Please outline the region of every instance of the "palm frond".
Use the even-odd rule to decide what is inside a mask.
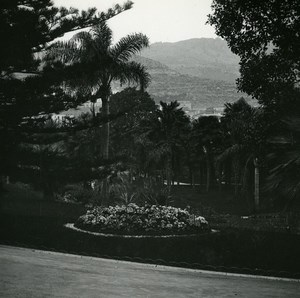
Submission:
[[[116,60],[120,62],[124,62],[128,61],[131,57],[139,52],[144,48],[149,46],[149,41],[148,37],[143,34],[139,33],[135,33],[127,36],[120,39],[118,43],[112,47],[110,51],[112,55]]]
[[[80,32],[76,34],[70,39],[70,42],[74,43],[77,48],[77,61],[81,60],[79,61],[82,63],[88,63],[97,59],[98,49],[97,50],[97,45],[93,39],[92,35],[88,32]]]
[[[281,122],[285,123],[290,130],[290,131],[299,133],[300,131],[300,116],[289,116],[291,117],[287,117]]]
[[[48,62],[49,75],[55,71],[55,80],[60,79],[63,83],[64,87],[72,93],[80,96],[97,94],[98,97],[108,96],[110,93],[110,83],[114,80],[119,80],[121,84],[127,83],[132,84],[139,84],[142,91],[146,88],[150,81],[150,76],[143,65],[133,61],[128,62],[128,59],[134,54],[149,44],[148,38],[141,34],[133,34],[121,39],[117,46],[112,46],[112,32],[104,20],[87,32],[81,32],[76,34],[67,42],[59,42],[49,47],[48,56]]]
[[[230,159],[238,155],[242,150],[242,149],[241,145],[237,144],[233,144],[233,145],[225,150],[217,157],[217,161],[218,163],[222,163],[229,159]]]
[[[276,195],[281,195],[288,201],[286,206],[294,200],[299,198],[300,196],[300,148],[295,146],[291,150],[283,152],[279,152],[278,154],[273,154],[268,157],[270,162],[274,159],[275,163],[270,171],[265,184],[265,191],[270,192]]]
[[[149,73],[147,72],[145,67],[142,65],[136,62],[132,61],[132,62],[125,63],[121,63],[117,64],[115,69],[114,76],[113,74],[114,79],[119,80],[121,84],[127,83],[129,84],[138,82],[142,91],[148,86],[151,80]]]
[[[287,198],[291,200],[299,198],[300,188],[299,163],[298,166],[296,160],[293,160],[285,164],[280,165],[273,169],[267,179],[265,186],[265,190],[280,193]]]
[[[72,63],[73,62],[77,60],[80,56],[80,50],[78,44],[75,42],[70,40],[70,41],[65,42],[59,41],[53,44],[47,49],[47,53],[45,57],[45,60],[49,63],[56,62],[60,62],[64,64]]]
[[[148,156],[148,164],[155,163],[165,163],[166,159],[166,157],[170,155],[171,154],[171,150],[170,146],[166,143],[164,142],[160,142],[160,143],[150,149]]]

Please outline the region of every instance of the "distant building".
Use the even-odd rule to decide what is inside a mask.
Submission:
[[[216,113],[216,109],[213,107],[208,107],[207,109],[206,107],[205,114],[212,114],[212,115]]]
[[[199,117],[201,117],[214,116],[219,118],[223,116],[224,108],[225,107],[219,107],[217,108],[211,107],[204,109],[195,109],[189,112],[189,114],[192,118],[196,119]]]

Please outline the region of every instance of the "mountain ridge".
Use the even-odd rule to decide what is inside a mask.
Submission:
[[[195,38],[176,42],[158,42],[151,44],[149,48],[142,50],[141,56],[155,60],[181,73],[208,79],[228,81],[229,82],[235,82],[239,75],[239,57],[232,53],[228,47],[225,41],[219,38]]]
[[[214,80],[207,78],[202,78],[181,73],[158,61],[138,55],[134,59],[135,61],[144,65],[148,70],[152,78],[152,80],[147,90],[156,102],[163,101],[167,101],[167,102],[175,100],[183,102],[190,102],[192,110],[202,110],[210,107],[221,108],[228,102],[233,102],[237,100],[241,97],[244,97],[250,104],[255,104],[255,101],[243,94],[237,92],[235,83],[219,80]]]

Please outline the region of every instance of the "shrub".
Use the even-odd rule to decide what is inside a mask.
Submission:
[[[152,177],[147,177],[149,178],[144,178],[143,181],[142,186],[139,187],[138,191],[138,195],[140,199],[141,202],[146,203],[152,205],[166,205],[168,202],[170,198],[169,192],[168,188],[157,181]]]
[[[119,172],[113,179],[111,179],[109,187],[109,193],[110,201],[112,202],[116,202],[127,205],[130,203],[136,202],[137,198],[137,194],[136,187],[130,180],[128,173],[123,172]]]
[[[155,178],[151,177],[136,177],[131,180],[128,172],[118,172],[114,177],[110,178],[109,194],[111,203],[114,203],[127,205],[130,203],[134,203],[144,205],[144,204],[157,205],[167,205],[169,197],[169,192],[167,187],[158,182]]]
[[[95,196],[98,194],[90,188],[85,188],[81,185],[79,184],[77,185],[69,185],[65,186],[63,198],[64,201],[69,202],[79,202],[85,204],[95,201]]]
[[[202,216],[196,217],[185,210],[179,208],[155,205],[138,206],[135,204],[131,203],[126,206],[95,207],[87,211],[87,213],[79,218],[75,224],[76,227],[96,232],[123,234],[133,234],[137,235],[148,234],[152,235],[157,234],[161,235],[172,234],[191,234],[204,232],[209,230],[207,221]]]

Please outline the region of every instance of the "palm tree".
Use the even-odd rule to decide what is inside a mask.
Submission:
[[[131,169],[137,169],[137,147],[135,143],[135,140],[140,129],[140,123],[146,119],[149,119],[152,114],[156,112],[156,105],[154,101],[147,92],[142,92],[133,88],[126,88],[126,89],[111,96],[110,103],[110,112],[112,125],[111,130],[111,151],[110,156],[120,159]]]
[[[57,72],[58,68],[62,74],[62,79],[66,89],[77,96],[85,96],[94,102],[100,97],[102,101],[102,106],[101,110],[102,118],[105,122],[103,134],[103,158],[109,159],[109,99],[112,93],[111,86],[113,81],[118,81],[122,84],[139,83],[141,90],[144,90],[150,82],[150,77],[144,66],[131,60],[133,56],[145,47],[149,47],[149,40],[145,35],[138,33],[129,35],[121,39],[113,46],[112,31],[104,21],[87,32],[80,32],[76,34],[67,42],[57,42],[49,47],[47,55],[47,59]]]
[[[179,104],[176,100],[170,103],[160,102],[160,107],[150,120],[145,121],[141,126],[142,131],[140,135],[141,142],[147,150],[147,161],[152,164],[156,164],[158,168],[163,165],[168,187],[170,189],[174,172],[174,165],[179,153],[180,149],[182,146],[182,138],[189,125],[189,118],[181,108],[179,108]]]
[[[284,200],[285,210],[292,208],[296,200],[300,198],[300,115],[295,114],[282,119],[280,119],[272,129],[273,130],[269,137],[268,142],[271,148],[270,152],[268,155],[268,161],[270,169],[266,181],[265,190],[271,193],[273,200],[276,198],[283,198]]]
[[[99,25],[94,27],[88,32],[80,32],[76,34],[67,42],[58,42],[50,46],[47,55],[47,59],[53,67],[55,71],[60,70],[65,88],[78,97],[84,97],[88,98],[94,103],[100,97],[102,101],[101,115],[104,122],[103,131],[103,142],[102,153],[105,160],[109,160],[109,99],[112,93],[111,86],[113,81],[118,81],[122,84],[127,83],[139,83],[142,92],[150,82],[150,77],[144,66],[132,60],[133,55],[137,54],[142,49],[149,46],[149,40],[145,35],[138,33],[129,35],[120,39],[115,45],[113,45],[112,32],[104,20]],[[108,195],[106,182],[104,182],[103,194],[104,204]]]
[[[158,112],[158,118],[159,122],[160,134],[161,145],[166,148],[166,172],[167,184],[169,188],[171,186],[172,180],[174,173],[174,165],[175,161],[178,157],[182,145],[181,141],[184,135],[183,132],[187,130],[189,122],[189,119],[183,110],[179,107],[179,103],[176,101],[168,103],[160,102],[161,108]]]
[[[209,191],[212,183],[215,179],[214,158],[216,147],[221,137],[220,123],[217,117],[213,116],[209,116],[205,117],[200,117],[193,122],[192,135],[192,140],[194,140],[195,145],[198,150],[197,151],[204,155],[205,159],[206,167],[206,190]]]
[[[230,143],[225,150],[219,155],[217,160],[219,165],[228,162],[230,159],[234,171],[235,195],[237,195],[239,191],[238,185],[242,184],[244,190],[246,190],[249,173],[251,168],[254,168],[254,204],[256,212],[259,208],[259,199],[260,191],[259,186],[261,157],[262,157],[266,139],[265,134],[268,126],[264,120],[264,115],[262,110],[251,106],[242,98],[234,103],[225,105],[224,117],[222,121],[223,127]]]

